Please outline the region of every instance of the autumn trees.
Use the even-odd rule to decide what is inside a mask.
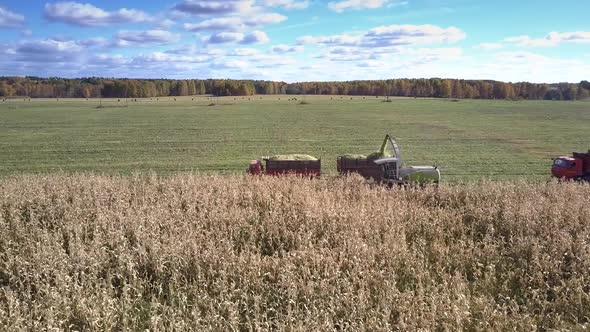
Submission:
[[[467,80],[434,78],[428,79],[401,79],[336,82],[302,82],[289,84],[284,82],[247,80],[210,79],[204,80],[132,79],[88,78],[78,79],[28,77],[0,77],[0,97],[25,96],[36,98],[91,98],[95,97],[116,98],[147,98],[165,96],[211,95],[218,96],[240,96],[282,94],[343,95],[361,95],[485,99],[576,100],[588,98],[590,94],[590,82],[584,80],[578,84],[562,83],[552,85],[523,82],[511,83],[483,80]]]

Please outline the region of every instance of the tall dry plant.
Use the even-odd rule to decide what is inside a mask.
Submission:
[[[117,177],[82,174],[16,177],[0,180],[0,330],[242,330],[481,330],[581,330],[590,326],[590,186],[577,184],[483,183],[432,188],[391,190],[365,184],[360,178],[318,179],[185,175],[162,178],[152,175]]]

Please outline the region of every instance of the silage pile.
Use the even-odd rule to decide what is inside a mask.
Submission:
[[[386,151],[387,144],[388,140],[384,141],[379,151],[374,152],[368,155],[358,154],[347,154],[340,156],[341,159],[352,160],[373,160],[390,157],[393,157],[393,153],[390,151]]]
[[[268,160],[277,161],[316,161],[319,159],[310,155],[302,154],[287,154],[285,155],[276,155],[268,157]]]

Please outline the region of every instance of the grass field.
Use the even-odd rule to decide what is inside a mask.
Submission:
[[[576,184],[515,182],[451,185],[419,190],[388,190],[380,186],[368,186],[358,178],[319,179],[283,178],[218,175],[209,176],[177,175],[161,178],[152,175],[111,177],[84,174],[0,178],[0,331],[256,331],[586,331],[590,326],[590,209],[590,186]]]
[[[550,157],[590,148],[590,102],[496,101],[464,100],[457,102],[433,99],[395,99],[389,103],[374,97],[304,96],[254,96],[217,98],[195,97],[146,99],[135,101],[102,100],[103,108],[97,108],[100,100],[10,100],[0,103],[0,175],[65,171],[92,171],[109,174],[151,170],[161,174],[192,170],[242,172],[250,160],[265,155],[281,153],[307,153],[321,157],[324,172],[335,173],[335,156],[348,153],[370,153],[378,148],[385,133],[391,133],[398,138],[405,159],[412,164],[437,164],[442,168],[443,180],[467,180],[483,178],[504,179],[524,178],[545,179],[549,175]]]

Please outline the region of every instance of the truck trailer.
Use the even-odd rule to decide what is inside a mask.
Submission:
[[[252,175],[289,175],[287,174],[315,177],[321,175],[321,160],[308,155],[287,155],[283,156],[264,157],[258,160],[254,160],[249,163],[248,173]]]

